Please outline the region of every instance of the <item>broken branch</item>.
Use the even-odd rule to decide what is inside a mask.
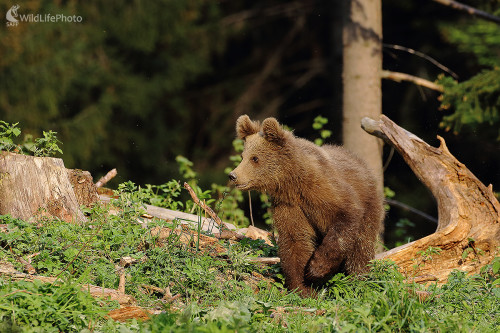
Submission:
[[[470,6],[451,0],[432,0],[434,1],[441,4],[467,13],[478,17],[495,23],[500,24],[500,18],[496,16]]]
[[[391,49],[407,52],[411,54],[413,54],[426,60],[430,62],[436,66],[437,67],[443,70],[449,74],[456,79],[458,79],[458,75],[452,71],[447,67],[440,63],[438,61],[424,53],[410,48],[399,45],[393,44],[388,44],[384,43],[382,47],[393,48]]]
[[[443,88],[442,86],[427,80],[409,74],[384,70],[383,69],[381,76],[385,79],[389,79],[397,82],[406,81],[431,89],[436,91],[443,92]]]
[[[94,185],[99,188],[103,186],[118,174],[116,168],[114,168],[108,172],[105,176],[101,177],[97,183]]]
[[[227,232],[235,233],[227,228],[227,227],[212,209],[198,198],[194,191],[189,184],[185,182],[184,186],[191,196],[194,202],[200,207],[217,223],[221,230],[223,229],[229,231]]]

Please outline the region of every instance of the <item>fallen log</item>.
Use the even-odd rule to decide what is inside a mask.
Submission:
[[[220,228],[218,224],[212,219],[193,214],[177,211],[155,206],[150,205],[146,204],[145,206],[147,215],[158,218],[168,221],[172,221],[177,220],[182,224],[187,225],[197,230],[198,228],[198,224],[200,224],[200,230],[210,232],[214,232],[219,231]],[[101,202],[106,203],[112,203],[110,197],[104,195],[100,195],[99,198]],[[223,222],[224,226],[230,230],[234,230],[237,228],[235,226],[227,222]]]
[[[449,151],[443,138],[437,137],[440,142],[440,147],[432,147],[421,139],[400,127],[384,115],[379,121],[368,118],[362,119],[362,128],[370,134],[383,139],[398,151],[422,183],[430,190],[437,202],[438,210],[438,225],[435,233],[410,243],[395,248],[377,255],[378,259],[384,258],[393,260],[404,274],[411,277],[427,276],[420,282],[435,281],[439,284],[445,283],[450,272],[456,268],[470,274],[479,273],[481,267],[491,262],[498,253],[500,242],[500,205],[493,192],[491,184],[488,188],[477,179],[467,167],[456,159]]]
[[[133,296],[122,293],[118,290],[87,284],[81,284],[81,289],[90,293],[94,297],[109,299],[118,302],[122,306],[128,306],[135,305],[136,302]],[[45,283],[55,283],[61,280],[56,277],[48,277],[44,276],[27,274],[16,271],[13,266],[6,263],[0,262],[0,276],[6,276],[13,280],[18,280],[31,281],[38,280]]]

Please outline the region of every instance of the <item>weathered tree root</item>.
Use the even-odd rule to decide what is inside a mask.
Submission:
[[[456,268],[471,274],[479,272],[481,267],[491,262],[498,253],[500,242],[500,205],[493,192],[491,185],[487,187],[478,180],[466,166],[458,161],[449,151],[443,138],[437,137],[441,145],[436,148],[429,145],[421,139],[400,127],[384,115],[379,121],[368,118],[362,119],[362,127],[366,132],[382,139],[398,151],[419,179],[431,192],[437,201],[439,220],[436,232],[423,238],[377,255],[377,259],[385,258],[393,260],[399,267],[401,271],[411,277],[419,277],[420,282],[435,281],[439,284],[445,283],[450,272]],[[420,279],[425,275],[429,279]]]

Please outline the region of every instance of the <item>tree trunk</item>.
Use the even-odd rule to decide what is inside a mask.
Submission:
[[[62,160],[57,158],[29,156],[5,152],[1,152],[0,157],[0,214],[9,214],[13,217],[25,220],[30,220],[45,216],[50,217],[56,217],[68,222],[72,221],[79,222],[86,221],[81,209],[68,175],[76,172],[75,176],[71,177],[75,180],[75,187],[83,187],[87,181],[83,174],[79,175],[77,171],[69,171],[65,168]],[[82,203],[86,203],[89,199],[81,198]]]
[[[420,281],[435,281],[445,283],[450,272],[455,268],[470,273],[479,273],[481,267],[491,262],[498,253],[500,242],[500,204],[493,194],[492,186],[486,187],[461,163],[450,153],[443,138],[438,136],[441,145],[437,148],[432,147],[416,136],[398,126],[387,117],[382,116],[380,121],[365,118],[362,122],[363,129],[373,135],[383,139],[400,153],[416,175],[431,192],[437,201],[439,218],[436,233],[380,254],[376,257],[394,260],[403,273]]]
[[[379,139],[366,135],[359,126],[362,117],[378,118],[381,113],[382,103],[381,92],[382,50],[382,25],[381,0],[347,0],[347,13],[343,31],[343,143],[345,147],[363,157],[379,179],[379,187],[382,191],[383,183],[382,160],[381,151],[382,143]]]

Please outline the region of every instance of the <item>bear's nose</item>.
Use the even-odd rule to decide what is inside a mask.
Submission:
[[[233,173],[235,172],[230,172],[228,176],[230,181],[235,182],[237,178],[235,174]]]

